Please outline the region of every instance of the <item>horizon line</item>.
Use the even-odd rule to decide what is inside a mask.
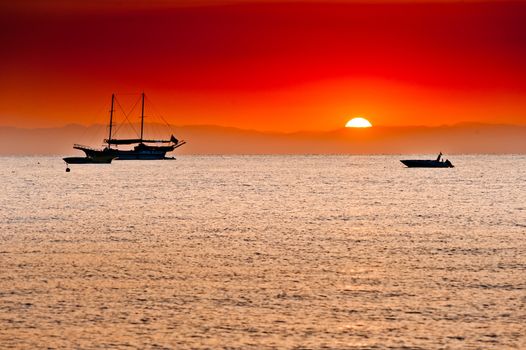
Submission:
[[[352,130],[356,129],[343,126],[338,128],[319,130],[307,129],[303,129],[291,131],[269,130],[250,128],[245,128],[237,126],[216,124],[169,124],[170,127],[178,128],[201,127],[208,127],[228,129],[232,129],[262,133],[284,134],[309,133],[327,133],[349,129]],[[448,128],[466,126],[495,126],[520,127],[518,128],[526,127],[526,123],[522,124],[506,123],[496,123],[473,121],[462,121],[458,123],[434,125],[413,124],[403,125],[374,125],[369,128],[360,128],[360,130],[369,130],[377,128],[387,129],[420,128]],[[0,128],[7,128],[23,130],[38,130],[57,129],[69,127],[79,127],[88,128],[96,126],[107,126],[102,123],[86,124],[72,122],[58,126],[24,127],[9,125],[0,125]],[[162,125],[162,123],[144,123],[151,125]],[[135,124],[140,124],[139,122]]]

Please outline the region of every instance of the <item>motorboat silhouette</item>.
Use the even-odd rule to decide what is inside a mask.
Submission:
[[[439,155],[438,155],[437,159],[431,160],[400,160],[403,164],[410,168],[453,168],[454,166],[448,159],[444,160],[441,160],[442,155],[441,151]]]

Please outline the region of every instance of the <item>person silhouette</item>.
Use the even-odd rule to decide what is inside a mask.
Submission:
[[[436,160],[437,161],[439,162],[441,158],[442,154],[442,152],[440,152]]]

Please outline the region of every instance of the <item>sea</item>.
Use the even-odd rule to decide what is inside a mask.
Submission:
[[[60,157],[0,157],[0,349],[526,349],[526,155],[452,155],[453,169],[406,169],[398,160],[405,158],[433,158],[437,155],[391,156],[275,156],[181,156],[176,160],[154,161],[115,161],[110,165],[71,165],[69,173]]]

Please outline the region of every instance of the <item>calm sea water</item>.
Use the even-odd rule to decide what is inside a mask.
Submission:
[[[83,348],[251,349],[492,348],[526,348],[526,156],[453,156],[454,169],[406,169],[392,156],[278,156],[186,157],[173,161],[116,161],[111,165],[76,165],[69,174],[60,158],[0,158],[0,349]]]

